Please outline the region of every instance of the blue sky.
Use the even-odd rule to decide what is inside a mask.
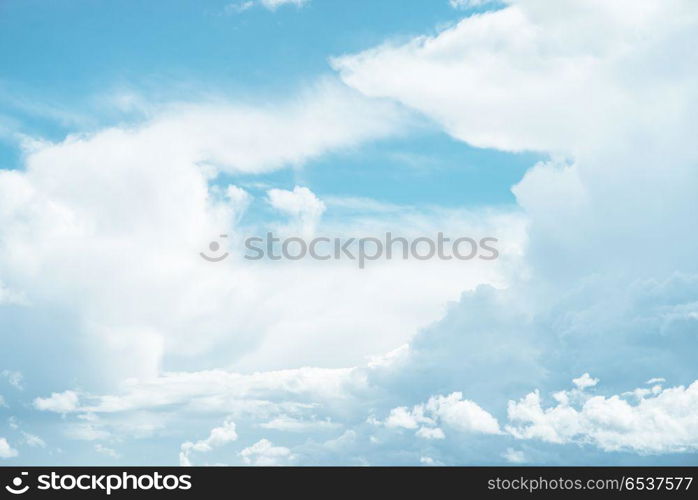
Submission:
[[[0,464],[347,464],[351,465],[584,464],[695,464],[698,450],[698,374],[695,367],[698,272],[694,231],[698,154],[692,134],[698,102],[693,52],[698,12],[692,0],[677,0],[671,9],[658,0],[589,5],[582,0],[561,0],[555,9],[537,0],[340,1],[328,0],[175,1],[3,1],[0,8]],[[245,236],[270,231],[285,235],[378,236],[388,231],[413,238],[437,234],[497,237],[501,256],[493,262],[377,261],[362,270],[344,262],[247,262],[237,253]],[[231,258],[213,266],[198,256],[221,233],[227,233]],[[668,52],[680,55],[670,68],[662,57]]]
[[[402,38],[435,30],[436,26],[454,23],[462,15],[444,2],[415,1],[410,3],[357,1],[350,5],[334,2],[311,2],[300,8],[284,5],[274,12],[258,6],[238,13],[234,7],[245,2],[205,1],[104,2],[70,1],[50,4],[31,2],[3,2],[3,66],[8,69],[12,80],[40,92],[42,97],[73,98],[100,92],[115,85],[145,85],[174,79],[170,90],[185,89],[187,84],[198,84],[210,88],[221,87],[228,90],[276,90],[293,88],[319,72],[327,72],[327,56],[365,49],[381,42],[388,36]],[[32,36],[27,36],[28,26],[32,26]]]
[[[29,2],[8,2],[3,5],[1,56],[3,71],[0,87],[4,119],[21,131],[53,139],[129,119],[128,111],[105,101],[108,96],[124,97],[134,93],[155,101],[182,100],[208,94],[261,102],[296,90],[316,78],[332,72],[327,60],[331,57],[368,48],[388,38],[399,40],[455,23],[463,12],[450,7],[447,2],[354,2],[351,6],[338,2],[312,2],[300,8],[285,6],[274,12],[259,6],[239,12],[230,2],[67,2],[38,6]],[[272,182],[291,186],[300,181],[324,194],[364,196],[397,203],[445,203],[453,206],[513,202],[509,188],[541,154],[510,155],[472,148],[434,128],[422,134],[335,154],[310,163],[300,172],[283,172]],[[4,136],[0,153],[7,169],[21,162],[16,142]],[[32,36],[26,36],[30,25]]]

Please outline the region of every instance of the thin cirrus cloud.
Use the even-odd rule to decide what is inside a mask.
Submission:
[[[457,9],[466,9],[484,6],[485,5],[494,3],[498,0],[449,0],[449,4],[452,8]]]
[[[253,7],[260,6],[269,11],[274,12],[281,7],[288,6],[292,6],[298,8],[300,8],[310,3],[310,0],[244,0],[236,3],[232,3],[226,6],[225,12],[230,13],[241,13],[253,8]]]
[[[270,10],[274,10],[282,6],[288,5],[291,6],[300,7],[309,3],[310,3],[310,0],[260,0],[259,3],[266,8]]]

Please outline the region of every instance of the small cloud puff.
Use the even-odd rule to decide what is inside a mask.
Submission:
[[[526,458],[524,452],[519,450],[516,450],[512,448],[508,448],[501,456],[506,460],[511,463],[518,464],[526,462]]]
[[[572,382],[576,385],[578,389],[583,390],[589,387],[593,387],[597,385],[599,381],[599,379],[592,378],[588,373],[584,373],[583,375],[579,377],[572,380]]]
[[[415,429],[421,425],[415,435],[427,439],[445,439],[445,433],[436,425],[443,424],[457,431],[490,434],[497,434],[501,432],[496,418],[472,401],[464,400],[461,392],[455,392],[447,396],[432,396],[426,404],[419,404],[410,409],[406,407],[398,407],[391,410],[389,416],[382,424],[389,428]]]
[[[245,463],[251,465],[266,466],[281,465],[295,459],[290,449],[285,447],[275,446],[268,439],[262,439],[251,446],[242,450],[240,455]]]
[[[52,393],[50,397],[46,398],[36,398],[34,401],[34,407],[39,410],[44,411],[49,411],[63,414],[75,411],[78,407],[79,399],[78,393],[68,390],[61,393]]]
[[[95,451],[99,453],[115,459],[120,458],[121,455],[113,449],[111,448],[106,447],[98,443],[94,446]]]
[[[0,438],[0,459],[5,459],[12,458],[18,456],[18,451],[10,446],[6,438]]]
[[[2,377],[7,379],[8,383],[16,389],[19,390],[23,390],[23,374],[18,371],[6,370],[1,371],[0,374]],[[2,302],[2,295],[3,291],[2,289],[2,285],[0,282],[0,302]]]
[[[208,452],[216,448],[237,440],[238,436],[235,423],[232,420],[226,419],[222,426],[213,428],[210,432],[208,438],[194,442],[186,442],[181,445],[180,462],[180,466],[191,466],[190,455],[193,451],[202,452]]]
[[[292,191],[280,189],[271,189],[267,191],[268,203],[278,211],[297,219],[299,225],[299,229],[305,234],[313,231],[323,213],[326,211],[326,206],[308,187],[295,186]]]

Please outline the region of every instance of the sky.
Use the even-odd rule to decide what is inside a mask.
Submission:
[[[329,0],[151,1],[3,0],[0,9],[0,465],[696,465],[698,460],[698,276],[696,227],[698,155],[694,134],[698,105],[696,42],[698,7],[692,0],[559,0],[483,0],[341,1]],[[284,236],[379,237],[387,232],[412,238],[437,235],[496,237],[500,256],[494,260],[375,260],[363,269],[348,261],[249,261],[242,256],[244,237],[272,232]],[[228,259],[212,264],[199,256],[224,233]]]

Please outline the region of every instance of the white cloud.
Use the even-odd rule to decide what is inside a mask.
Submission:
[[[438,428],[422,427],[414,434],[418,437],[425,439],[432,439],[436,440],[445,439],[445,434],[442,429]]]
[[[572,380],[574,384],[578,389],[583,390],[587,388],[596,386],[600,380],[592,377],[588,373],[584,373],[583,375],[579,377]]]
[[[526,462],[526,458],[524,452],[520,450],[516,450],[512,448],[508,448],[502,455],[505,460],[510,463],[519,464]]]
[[[205,452],[209,451],[214,448],[228,443],[237,440],[237,436],[235,423],[230,420],[226,420],[223,425],[212,429],[208,438],[192,443],[188,443],[193,451]]]
[[[259,3],[266,8],[273,11],[282,6],[290,5],[297,7],[301,7],[309,3],[311,0],[259,0]]]
[[[421,36],[403,44],[388,43],[358,54],[336,58],[333,63],[345,82],[369,96],[391,98],[420,111],[440,123],[449,134],[476,146],[510,151],[533,150],[549,153],[553,159],[530,170],[514,189],[518,202],[530,218],[528,260],[540,277],[556,283],[594,273],[639,276],[682,270],[694,272],[687,256],[698,248],[698,238],[686,237],[678,245],[664,246],[691,223],[685,206],[691,205],[698,183],[693,165],[698,158],[698,149],[692,135],[698,102],[698,89],[692,83],[696,77],[696,55],[686,49],[697,44],[698,8],[691,0],[621,0],[614,2],[563,0],[554,4],[537,0],[515,0],[503,9],[471,16],[433,36]],[[674,65],[666,66],[665,53],[678,53]],[[642,235],[654,234],[652,243]],[[656,253],[664,252],[660,263]]]
[[[209,434],[208,438],[194,442],[186,442],[181,445],[180,458],[180,466],[190,466],[192,465],[190,456],[192,452],[198,452],[202,453],[209,452],[213,449],[237,440],[238,436],[235,423],[232,420],[226,419],[221,426],[213,428]]]
[[[410,357],[396,386],[403,387],[431,377],[435,386],[454,387],[452,380],[478,380],[468,395],[491,406],[496,394],[514,398],[512,386],[559,383],[588,369],[617,384],[631,376],[643,380],[659,370],[684,383],[696,379],[685,349],[695,345],[695,297],[697,237],[691,232],[698,180],[695,167],[698,149],[693,133],[698,100],[695,45],[698,22],[698,4],[684,0],[623,0],[612,2],[515,0],[501,10],[472,16],[434,36],[419,36],[406,43],[389,42],[364,52],[334,60],[345,82],[368,95],[392,98],[427,114],[453,136],[474,145],[510,151],[538,150],[552,157],[530,169],[513,191],[529,222],[526,258],[531,279],[513,283],[507,290],[467,293],[443,321],[413,339]],[[520,435],[560,443],[590,442],[602,450],[621,449],[638,453],[668,453],[694,449],[689,419],[656,406],[670,397],[661,386],[639,388],[627,396],[640,399],[637,405],[624,400],[624,395],[593,399],[582,390],[596,380],[580,376],[577,389],[555,394],[555,402],[547,409],[540,392],[533,392],[510,408],[523,424],[512,426]],[[655,425],[645,412],[652,406],[675,431],[651,433]],[[597,404],[599,413],[618,406],[607,427],[587,414]],[[665,54],[676,54],[676,60],[667,65]]]
[[[446,302],[457,299],[462,290],[486,282],[502,286],[503,262],[453,267],[452,263],[393,262],[363,273],[350,263],[287,263],[251,262],[241,259],[243,230],[239,220],[252,196],[239,186],[219,186],[211,181],[216,172],[257,173],[297,165],[328,152],[398,133],[405,128],[404,115],[391,104],[370,101],[338,85],[324,83],[299,97],[272,107],[223,104],[181,105],[161,110],[139,126],[106,129],[93,134],[70,137],[61,143],[39,143],[26,152],[25,170],[0,171],[0,224],[4,236],[0,242],[0,274],[11,289],[21,289],[39,305],[67,311],[79,324],[60,333],[89,339],[101,373],[92,375],[114,384],[124,377],[155,377],[164,364],[179,369],[196,370],[233,362],[237,370],[254,371],[313,365],[331,367],[356,365],[366,357],[394,349],[443,312]],[[494,213],[484,218],[472,212],[416,214],[408,210],[400,214],[364,214],[349,230],[374,233],[379,227],[436,233],[440,225],[474,234],[497,232],[517,259],[524,228],[521,216]],[[269,197],[277,207],[296,213],[303,224],[312,225],[322,212],[323,202],[300,186],[292,191],[272,190]],[[223,233],[234,255],[215,266],[203,261],[198,254]],[[331,231],[340,232],[353,222],[328,221]],[[312,351],[292,348],[299,344],[314,344]]]
[[[285,6],[293,6],[297,8],[300,8],[310,3],[310,0],[247,0],[229,4],[225,7],[224,12],[231,14],[239,14],[247,11],[256,6],[262,7],[274,13],[279,8]]]
[[[311,235],[314,231],[320,218],[326,209],[326,205],[311,191],[307,187],[295,186],[292,191],[280,189],[271,189],[267,191],[268,201],[273,208],[296,219],[300,235]]]
[[[106,447],[99,443],[97,443],[94,448],[96,452],[107,456],[111,458],[117,459],[120,458],[120,454],[113,449],[108,447]]]
[[[445,307],[444,297],[457,298],[461,292],[483,282],[489,282],[498,287],[506,285],[498,279],[520,254],[524,230],[523,221],[514,214],[480,214],[462,211],[404,209],[398,212],[355,215],[333,212],[329,205],[316,235],[338,236],[344,239],[371,236],[382,238],[389,232],[411,238],[424,234],[435,235],[442,226],[444,234],[496,234],[507,248],[502,250],[503,257],[493,266],[470,265],[458,266],[449,261],[433,260],[429,262],[405,261],[399,259],[372,261],[363,271],[357,271],[355,261],[315,263],[307,266],[296,266],[301,283],[297,291],[287,291],[279,308],[289,313],[289,321],[280,330],[265,338],[258,351],[244,360],[241,369],[254,369],[261,366],[256,360],[261,356],[279,358],[277,368],[288,364],[287,352],[298,352],[293,346],[298,340],[298,332],[304,331],[304,343],[315,346],[304,354],[319,354],[303,363],[318,366],[348,366],[362,364],[366,356],[380,355],[405,344],[416,331],[406,320],[418,314],[424,319],[409,323],[424,325],[441,315]],[[340,353],[347,354],[362,346],[367,346],[372,343],[372,349],[365,349],[362,356],[355,356],[342,362],[333,361]],[[292,299],[296,296],[318,298],[298,304]],[[328,282],[320,283],[313,278],[317,272]],[[396,307],[400,308],[399,315],[392,316]],[[369,334],[377,328],[381,335]],[[362,315],[352,314],[361,309]],[[333,331],[328,338],[326,331]],[[420,286],[412,286],[418,281]]]
[[[498,0],[449,0],[449,4],[452,8],[459,9],[466,9],[478,7],[491,3],[493,3]]]
[[[240,455],[245,463],[250,465],[265,466],[270,466],[283,465],[295,459],[289,448],[284,447],[274,446],[268,439],[262,439],[253,445],[242,450]]]
[[[0,281],[0,305],[6,304],[11,305],[27,305],[28,303],[26,296],[22,293],[9,289],[3,285],[2,281]]]
[[[225,193],[226,197],[230,202],[235,218],[239,218],[248,208],[252,200],[252,196],[245,190],[235,185],[229,185],[226,189]]]
[[[687,387],[679,386],[662,390],[656,394],[641,398],[637,404],[633,404],[617,395],[606,397],[602,396],[586,397],[578,408],[565,399],[559,400],[556,406],[544,408],[538,391],[529,394],[518,402],[510,401],[508,411],[509,420],[513,423],[506,430],[519,439],[537,439],[558,444],[571,443],[590,443],[606,451],[630,451],[645,454],[692,452],[698,451],[698,380]]]
[[[251,0],[246,0],[248,1],[243,1],[235,3],[228,4],[224,9],[224,13],[229,14],[238,14],[247,11],[252,8],[256,5],[255,1]]]
[[[24,378],[22,373],[18,371],[7,370],[3,370],[0,374],[3,377],[7,379],[8,383],[18,390],[23,390],[23,378]]]
[[[35,408],[44,411],[49,411],[57,413],[67,413],[75,411],[78,407],[79,399],[78,393],[68,390],[61,393],[52,393],[50,397],[46,398],[36,398],[33,403]]]
[[[461,392],[455,392],[447,396],[433,396],[424,404],[415,405],[413,408],[399,407],[392,409],[388,417],[383,424],[389,428],[396,428],[415,429],[421,425],[416,435],[420,437],[435,439],[443,439],[445,436],[442,430],[435,427],[440,424],[462,432],[470,432],[490,434],[497,434],[501,432],[497,420],[473,401],[464,400]]]
[[[306,432],[318,430],[333,430],[341,427],[341,424],[334,423],[329,419],[325,420],[309,419],[300,419],[292,417],[288,415],[280,415],[267,422],[259,424],[260,428],[289,432]]]
[[[26,432],[22,432],[23,438],[24,436],[24,441],[28,446],[32,447],[36,447],[45,448],[46,444],[44,440],[40,437],[36,435]]]
[[[424,415],[424,408],[422,405],[418,405],[411,409],[404,407],[398,407],[391,410],[389,415],[385,422],[385,426],[391,428],[395,428],[416,429],[420,423],[427,423],[431,424],[435,423],[432,419]]]
[[[59,412],[83,412],[103,414],[177,406],[202,410],[223,411],[238,400],[292,399],[309,402],[317,399],[328,400],[346,398],[355,387],[363,387],[364,381],[353,369],[300,368],[300,369],[242,374],[220,370],[183,373],[165,373],[158,377],[146,380],[131,379],[124,382],[120,393],[97,396],[83,396],[83,406],[77,406],[77,397],[72,390],[43,399],[38,398],[39,404],[35,403],[36,408]],[[63,403],[67,397],[68,403]]]
[[[621,134],[646,126],[657,129],[669,119],[688,125],[690,110],[677,108],[670,118],[666,114],[667,107],[646,101],[646,97],[665,83],[678,93],[671,98],[681,102],[695,98],[695,90],[686,84],[691,79],[688,58],[681,63],[681,70],[672,73],[673,80],[667,82],[656,70],[662,67],[658,55],[680,36],[689,37],[698,17],[692,0],[591,2],[584,0],[562,0],[554,4],[533,0],[516,0],[504,9],[465,18],[459,24],[432,37],[422,36],[402,45],[388,44],[357,54],[335,59],[333,63],[348,84],[371,96],[392,97],[433,117],[452,135],[476,146],[510,150],[527,149],[571,153],[604,142],[611,136],[618,140]],[[680,131],[681,140],[687,140],[688,127]]]
[[[667,381],[663,378],[658,378],[660,377],[656,378],[652,378],[648,380],[647,380],[646,384],[648,385],[652,385],[666,382]]]
[[[500,433],[499,425],[496,419],[490,414],[472,401],[464,400],[461,392],[456,392],[446,396],[437,396],[430,398],[426,405],[428,412],[439,418],[441,422],[446,425],[458,430],[466,432],[476,432],[490,434],[496,434]]]
[[[347,103],[322,107],[289,105],[280,110],[180,108],[134,130],[113,130],[28,151],[28,170],[0,175],[0,227],[11,226],[14,239],[0,249],[10,286],[47,298],[55,287],[73,294],[66,302],[80,312],[85,324],[148,369],[109,395],[84,396],[63,408],[99,413],[104,420],[82,430],[103,436],[121,414],[138,411],[191,413],[254,414],[253,421],[288,427],[335,410],[331,420],[351,429],[313,449],[276,447],[264,439],[246,450],[245,461],[322,456],[344,461],[396,460],[395,450],[373,451],[362,427],[368,413],[387,415],[385,426],[432,437],[458,430],[482,435],[477,439],[513,439],[501,433],[497,419],[479,405],[493,409],[543,380],[550,385],[588,370],[603,377],[643,377],[670,370],[683,381],[694,375],[690,358],[695,322],[695,240],[685,236],[694,223],[696,146],[692,126],[696,113],[695,52],[681,47],[695,47],[696,3],[679,0],[598,2],[519,0],[501,11],[472,17],[434,37],[421,37],[403,45],[388,44],[335,62],[347,82],[369,95],[392,97],[429,115],[454,136],[473,144],[507,150],[536,149],[554,153],[554,158],[531,169],[514,192],[527,214],[529,233],[514,240],[528,251],[524,270],[505,268],[521,282],[492,274],[458,277],[451,267],[415,274],[409,266],[354,275],[303,268],[250,271],[242,267],[194,268],[187,255],[237,217],[233,208],[250,200],[236,189],[216,192],[207,183],[215,169],[251,173],[279,168],[395,130],[389,118],[365,135],[335,122]],[[538,390],[509,405],[509,433],[517,438],[645,453],[696,451],[695,387],[640,388],[627,396],[591,396],[583,390],[598,383],[587,373],[575,380],[576,389],[555,393],[548,407]],[[162,357],[199,356],[212,346],[224,364],[254,346],[241,362],[248,375],[225,370],[160,373]],[[366,353],[379,354],[409,341],[412,346],[395,356],[378,357],[367,370],[319,368],[256,372],[274,366],[351,366]],[[382,223],[434,228],[433,218],[381,206]],[[428,443],[463,461],[470,450],[448,450],[449,438]],[[520,459],[519,452],[496,448],[485,459]],[[311,140],[299,134],[308,124],[331,129]],[[125,205],[111,194],[117,185],[119,193],[138,187]],[[214,136],[201,139],[189,123],[199,124]],[[444,318],[412,339],[413,332],[443,314]],[[61,412],[61,403],[50,398],[43,409]],[[465,289],[472,290],[447,309],[442,306]],[[225,128],[234,118],[251,129]],[[101,295],[103,282],[110,282],[111,294]],[[241,342],[230,352],[225,350],[230,339]],[[471,400],[452,390],[463,386]],[[400,434],[368,426],[373,433]],[[426,403],[408,408],[415,396]],[[410,449],[415,463],[423,451]],[[487,281],[501,288],[475,286]]]
[[[0,459],[5,459],[12,458],[18,456],[18,451],[10,446],[6,438],[0,438]]]
[[[65,430],[65,434],[68,438],[83,441],[94,441],[107,439],[111,437],[111,433],[101,428],[98,424],[92,423],[80,423],[78,424],[69,424]]]

